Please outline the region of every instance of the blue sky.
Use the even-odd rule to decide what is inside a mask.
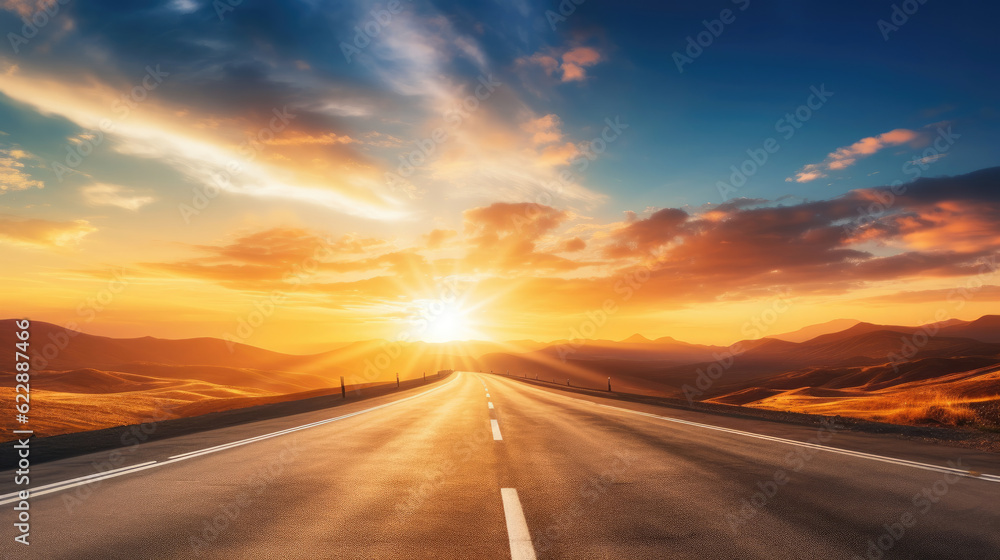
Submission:
[[[997,165],[1000,131],[998,7],[975,2],[842,2],[834,5],[783,1],[649,2],[266,2],[246,0],[237,5],[196,0],[173,0],[123,8],[120,3],[7,0],[0,5],[0,28],[7,39],[0,54],[0,251],[27,264],[32,282],[18,281],[40,312],[58,315],[88,289],[67,280],[91,281],[101,267],[128,266],[157,288],[175,290],[187,321],[181,328],[211,334],[265,285],[234,281],[225,270],[249,271],[221,248],[268,239],[274,254],[293,240],[329,238],[373,241],[373,254],[343,254],[316,279],[316,294],[299,302],[312,321],[373,324],[372,333],[382,335],[423,300],[432,280],[455,275],[471,283],[604,282],[641,263],[676,279],[700,269],[697,261],[682,272],[668,266],[716,225],[735,221],[739,212],[813,208],[810,203],[825,200],[830,222],[815,228],[836,228],[849,218],[831,208],[902,180],[960,177]],[[842,238],[826,266],[920,253],[946,254],[945,225],[927,218],[959,207],[938,199],[933,207],[896,205],[875,230]],[[874,293],[933,292],[949,285],[989,252],[990,234],[980,228],[948,268],[916,269],[891,277],[845,274],[822,286],[803,271],[802,297],[823,293],[860,301]],[[744,306],[782,287],[761,276],[740,287],[699,272],[695,284],[721,287],[697,293],[698,306],[737,300]],[[695,304],[657,294],[631,321],[661,326]],[[777,147],[726,200],[718,187],[773,137]],[[815,87],[832,93],[789,138],[775,126],[810,100]],[[142,308],[167,313],[149,298],[129,303],[109,325],[125,330]],[[198,292],[225,295],[213,319],[199,312]],[[507,219],[540,204],[546,210],[528,215],[530,226],[506,230]],[[596,154],[591,140],[606,135],[609,120],[626,124]],[[511,336],[544,336],[504,325],[525,323],[508,317],[493,326]],[[677,57],[699,36],[704,44],[678,71]],[[885,27],[899,6],[914,12],[896,29]],[[574,314],[556,305],[545,333]],[[397,292],[383,284],[393,275],[405,279]],[[913,217],[923,216],[926,231],[911,231]],[[785,270],[786,263],[771,263],[757,273]],[[717,332],[724,310],[704,330]],[[912,323],[918,311],[896,313]],[[973,223],[994,219],[986,210]]]

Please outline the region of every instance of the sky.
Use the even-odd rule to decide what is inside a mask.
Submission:
[[[1000,312],[996,258],[1000,242],[1000,124],[998,7],[977,2],[842,2],[835,5],[755,0],[700,2],[508,2],[172,0],[125,7],[115,2],[0,0],[0,252],[5,316],[25,316],[107,336],[220,337],[287,352],[318,351],[337,343],[374,338],[418,340],[624,338],[634,333],[721,345],[839,318],[912,325]]]

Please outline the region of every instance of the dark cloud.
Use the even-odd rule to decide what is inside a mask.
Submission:
[[[719,206],[693,217],[678,209],[661,209],[647,218],[631,220],[613,233],[603,250],[607,257],[641,259],[652,267],[651,292],[702,299],[727,298],[780,287],[812,292],[841,292],[870,282],[918,277],[956,277],[980,273],[983,260],[1000,251],[1000,213],[995,202],[1000,191],[1000,167],[956,177],[922,179],[897,188],[891,200],[884,197],[891,187],[853,191],[837,199],[780,206],[732,204]],[[858,227],[851,226],[868,208],[876,192],[888,201]],[[860,247],[864,241],[892,248],[889,255]]]
[[[613,234],[613,242],[604,249],[605,255],[612,258],[651,253],[678,236],[682,233],[682,228],[690,217],[684,210],[668,208],[653,213],[649,218],[633,221]]]

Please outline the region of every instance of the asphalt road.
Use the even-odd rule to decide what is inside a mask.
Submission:
[[[873,558],[994,559],[1000,557],[1000,456],[880,436],[720,416],[572,394],[487,374],[461,373],[427,387],[330,409],[131,446],[116,454],[105,452],[36,465],[31,469],[30,547],[14,543],[13,471],[0,472],[0,506],[5,528],[0,547],[1,558],[91,559],[256,558],[602,558],[834,559]]]

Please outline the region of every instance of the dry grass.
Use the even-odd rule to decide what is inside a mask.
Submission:
[[[873,414],[880,421],[897,424],[935,424],[951,426],[965,426],[982,424],[981,420],[974,410],[970,407],[970,401],[948,395],[939,391],[926,391],[913,396],[906,396],[904,402],[899,402],[898,398],[883,398],[874,404],[883,405],[881,409],[872,409]]]
[[[905,425],[932,425],[962,427],[968,426],[989,429],[993,423],[979,413],[987,405],[1000,401],[1000,397],[985,397],[972,399],[953,395],[941,390],[924,389],[894,392],[878,393],[863,396],[840,398],[812,398],[799,396],[793,397],[780,395],[754,403],[750,406],[770,409],[827,415],[836,415],[874,421]]]

